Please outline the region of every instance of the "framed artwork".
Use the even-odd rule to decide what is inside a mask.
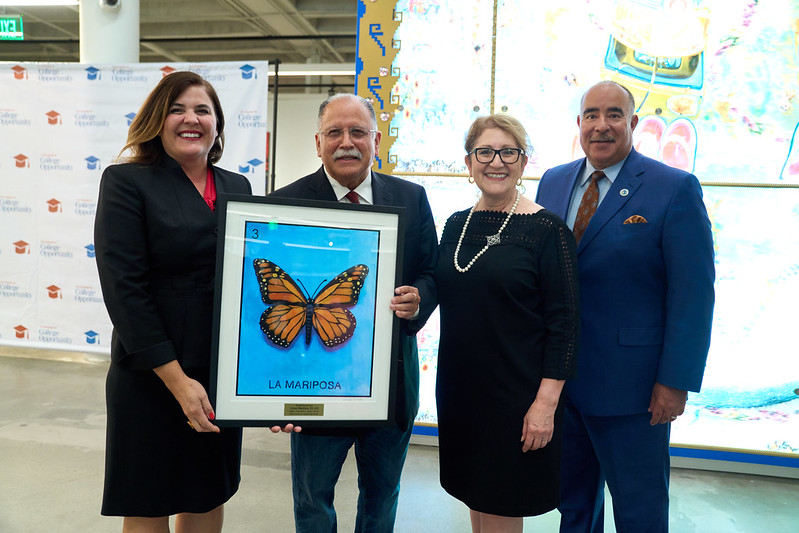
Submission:
[[[350,427],[382,425],[392,420],[396,375],[395,347],[400,325],[388,305],[400,276],[403,208],[221,194],[218,205],[220,221],[210,395],[219,425],[262,426],[293,424],[308,427]]]

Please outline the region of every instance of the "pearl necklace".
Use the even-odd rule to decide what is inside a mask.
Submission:
[[[472,267],[476,260],[492,246],[500,243],[500,238],[501,234],[509,222],[516,209],[520,199],[520,195],[517,189],[515,200],[507,216],[496,234],[487,236],[486,239],[486,244],[465,267],[461,267],[458,263],[458,257],[462,243],[466,233],[468,225],[477,205],[473,206],[468,214],[454,252],[454,266],[457,271],[461,273],[465,273]]]

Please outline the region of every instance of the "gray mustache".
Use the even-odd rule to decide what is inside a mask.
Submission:
[[[336,159],[344,157],[355,157],[362,160],[362,155],[359,150],[352,148],[354,149],[340,149],[335,151],[332,158]]]

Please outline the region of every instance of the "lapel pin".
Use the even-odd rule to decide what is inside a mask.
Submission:
[[[629,190],[626,188],[622,189],[619,191],[620,196],[625,197],[629,194]]]

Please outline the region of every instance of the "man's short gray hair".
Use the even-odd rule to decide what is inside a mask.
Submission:
[[[320,104],[318,114],[318,128],[321,128],[322,119],[325,109],[331,102],[342,99],[350,99],[359,103],[367,110],[371,118],[373,129],[376,129],[377,125],[377,120],[375,111],[371,101],[358,95],[347,93],[338,93],[329,97]]]

